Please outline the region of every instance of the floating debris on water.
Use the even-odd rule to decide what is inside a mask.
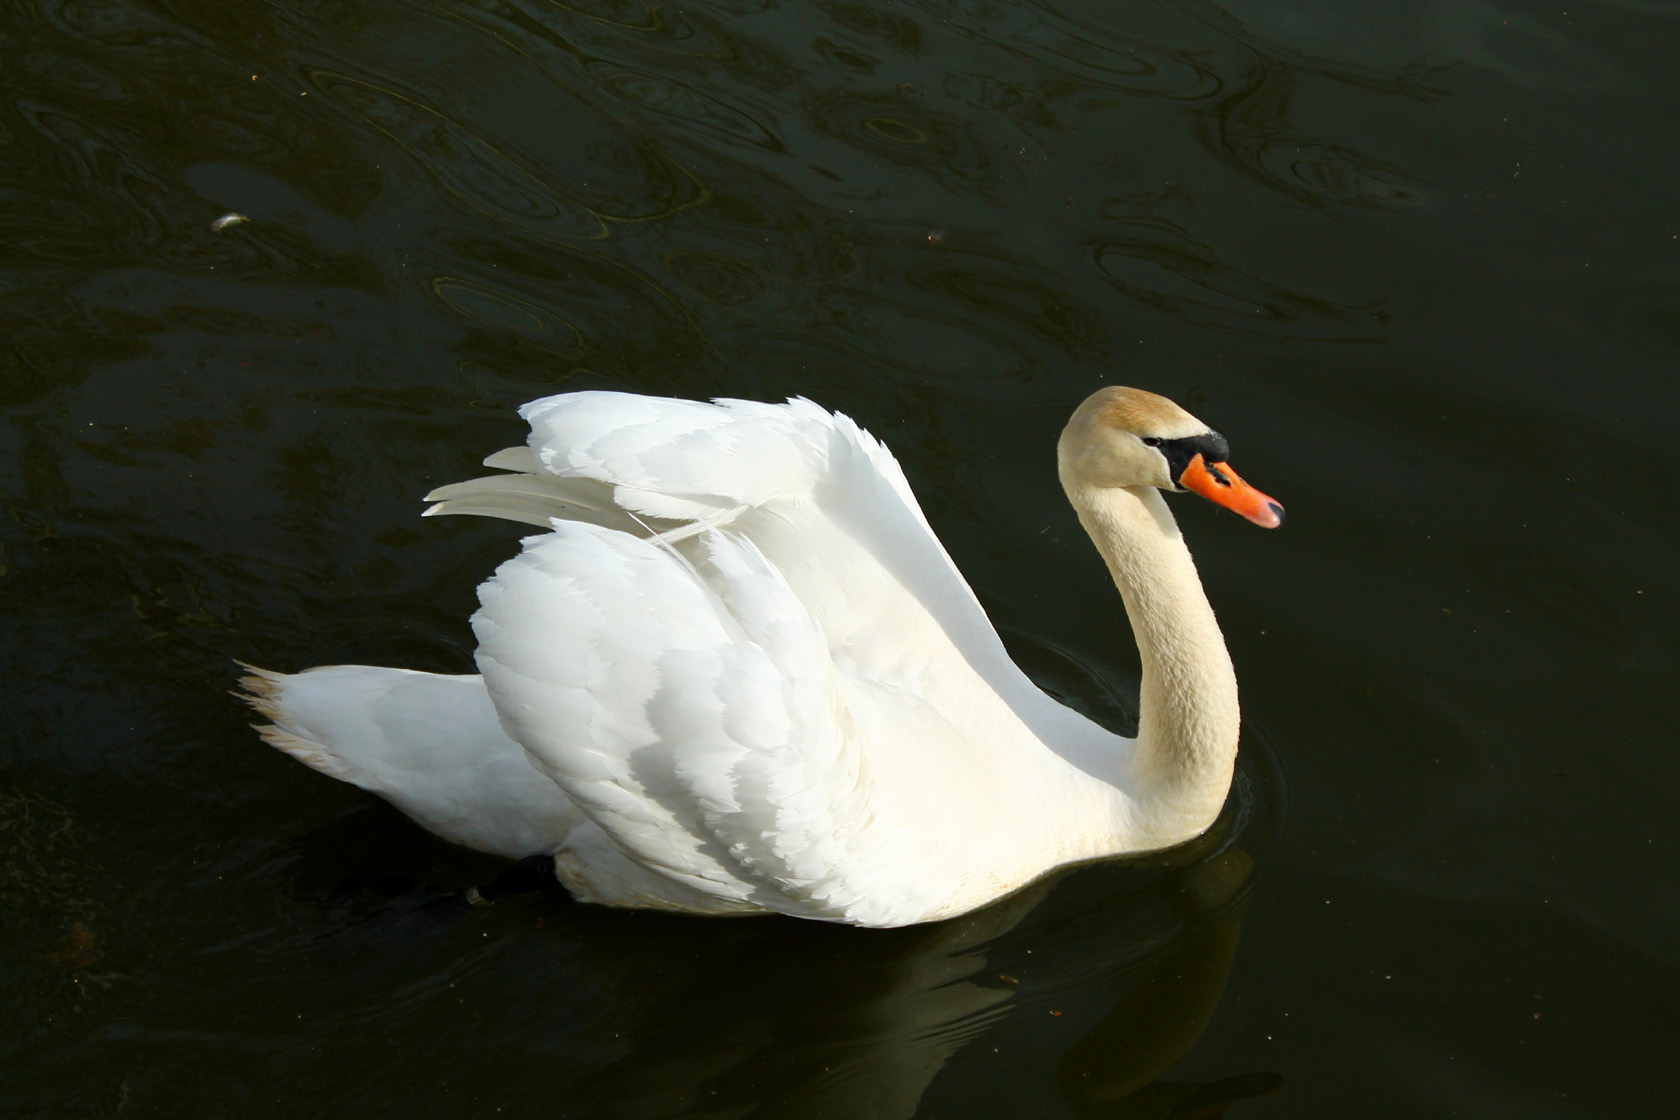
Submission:
[[[219,232],[224,229],[251,220],[246,216],[235,212],[231,212],[221,216],[211,223],[210,228],[211,232]]]

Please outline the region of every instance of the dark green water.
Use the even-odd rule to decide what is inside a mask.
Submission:
[[[14,1116],[1121,1117],[1671,1117],[1680,1007],[1680,764],[1672,723],[1680,511],[1680,142],[1676,8],[1656,2],[851,3],[633,3],[41,0],[0,13],[0,340],[0,1111]],[[523,436],[515,405],[566,388],[813,399],[853,415],[894,447],[942,538],[1037,679],[1123,729],[1135,697],[1136,658],[1117,598],[1058,492],[1052,442],[1071,405],[1104,381],[1167,392],[1225,432],[1243,475],[1288,505],[1290,524],[1271,534],[1188,498],[1177,503],[1243,681],[1246,729],[1239,787],[1216,835],[1171,859],[1082,869],[966,920],[881,934],[774,919],[716,923],[582,908],[549,889],[467,904],[502,868],[429,839],[388,807],[261,747],[228,689],[236,656],[283,669],[346,659],[466,672],[475,584],[516,548],[512,525],[418,519],[420,495]]]

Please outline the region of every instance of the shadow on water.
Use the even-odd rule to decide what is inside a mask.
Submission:
[[[464,891],[406,877],[388,834],[404,828],[382,811],[356,815],[310,837],[290,872],[303,900],[331,918],[298,947],[333,976],[323,990],[301,989],[290,1006],[309,1008],[350,999],[317,1026],[382,1038],[403,1055],[358,1090],[377,1100],[380,1081],[460,1066],[467,1050],[477,1106],[525,1111],[553,1101],[601,1115],[910,1117],[957,1056],[1010,1062],[1022,1087],[1052,1080],[1075,1115],[1097,1118],[1213,1117],[1228,1106],[1278,1087],[1274,1072],[1239,1072],[1201,1082],[1161,1079],[1194,1045],[1215,1012],[1235,953],[1252,886],[1252,857],[1230,842],[1231,818],[1208,840],[1151,861],[1107,867],[1090,883],[1091,870],[1056,876],[979,913],[925,927],[868,932],[774,918],[697,921],[607,911],[572,903],[551,881],[510,883],[506,874]],[[575,1002],[577,982],[588,984],[592,1011],[584,1020],[551,1013],[556,992]],[[356,992],[390,991],[380,1006],[355,1006]],[[363,870],[344,876],[345,851],[359,851]],[[458,955],[477,936],[493,946]],[[1033,1087],[1013,1103],[1021,1108],[1040,1091]],[[435,967],[412,971],[435,953]]]

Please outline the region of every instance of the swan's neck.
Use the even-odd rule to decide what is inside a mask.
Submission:
[[[1121,786],[1135,796],[1143,827],[1169,844],[1199,833],[1215,820],[1224,802],[1233,772],[1239,728],[1237,685],[1229,654],[1183,538],[1160,492],[1152,487],[1069,487],[1069,495],[1081,521],[1103,557],[1120,592],[1140,653],[1142,669],[1139,735]]]

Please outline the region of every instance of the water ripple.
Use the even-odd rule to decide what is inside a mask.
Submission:
[[[1146,306],[1202,328],[1257,337],[1322,341],[1377,341],[1372,327],[1388,317],[1379,305],[1349,305],[1292,291],[1220,262],[1213,250],[1177,225],[1163,219],[1138,218],[1122,223],[1120,231],[1101,235],[1090,242],[1096,265],[1120,291]]]
[[[591,60],[586,66],[601,87],[618,98],[653,113],[674,118],[714,134],[778,152],[786,150],[786,145],[772,130],[716,97],[708,95],[669,77],[602,60]]]
[[[1145,28],[1162,17],[1161,12],[1137,13],[1137,18],[1101,20],[1073,15],[1047,4],[1022,4],[1003,12],[984,5],[977,13],[957,15],[951,22],[961,34],[1030,58],[1054,71],[1061,80],[1076,79],[1082,87],[1133,95],[1196,101],[1218,95],[1223,87],[1217,56],[1206,51],[1162,46],[1148,40]]]
[[[977,314],[973,329],[993,329],[999,323],[1006,324],[1069,351],[1096,358],[1103,353],[1108,336],[1097,310],[1049,281],[1033,277],[1008,260],[972,261],[942,261],[910,270],[909,282],[927,291],[948,297]]]
[[[42,6],[43,14],[58,28],[78,38],[105,48],[127,49],[136,48],[152,53],[187,44],[201,46],[205,40],[180,22],[146,10],[138,5],[112,0],[64,0]]]
[[[559,316],[533,303],[485,284],[456,277],[440,276],[431,280],[431,288],[438,299],[452,310],[481,324],[545,340],[562,351],[577,355],[582,353],[582,336],[578,329]]]
[[[714,303],[725,306],[751,302],[765,291],[765,282],[761,273],[747,262],[718,253],[675,250],[661,258],[667,269],[677,280]]]
[[[600,217],[581,205],[563,205],[564,192],[543,181],[483,136],[426,104],[388,88],[321,69],[310,74],[315,87],[390,138],[431,173],[446,192],[475,210],[545,235],[575,239],[606,237],[606,228]]]
[[[990,192],[999,184],[1004,168],[977,130],[962,118],[896,91],[875,93],[838,90],[812,95],[802,105],[808,124],[819,134],[832,137],[880,162],[931,177],[952,193]]]
[[[1259,64],[1249,84],[1222,100],[1214,112],[1202,117],[1198,131],[1206,144],[1236,169],[1297,200],[1318,208],[1341,206],[1390,209],[1420,205],[1430,201],[1428,187],[1398,167],[1362,153],[1343,143],[1303,139],[1291,121],[1290,105],[1296,82],[1292,71],[1274,64]]]

